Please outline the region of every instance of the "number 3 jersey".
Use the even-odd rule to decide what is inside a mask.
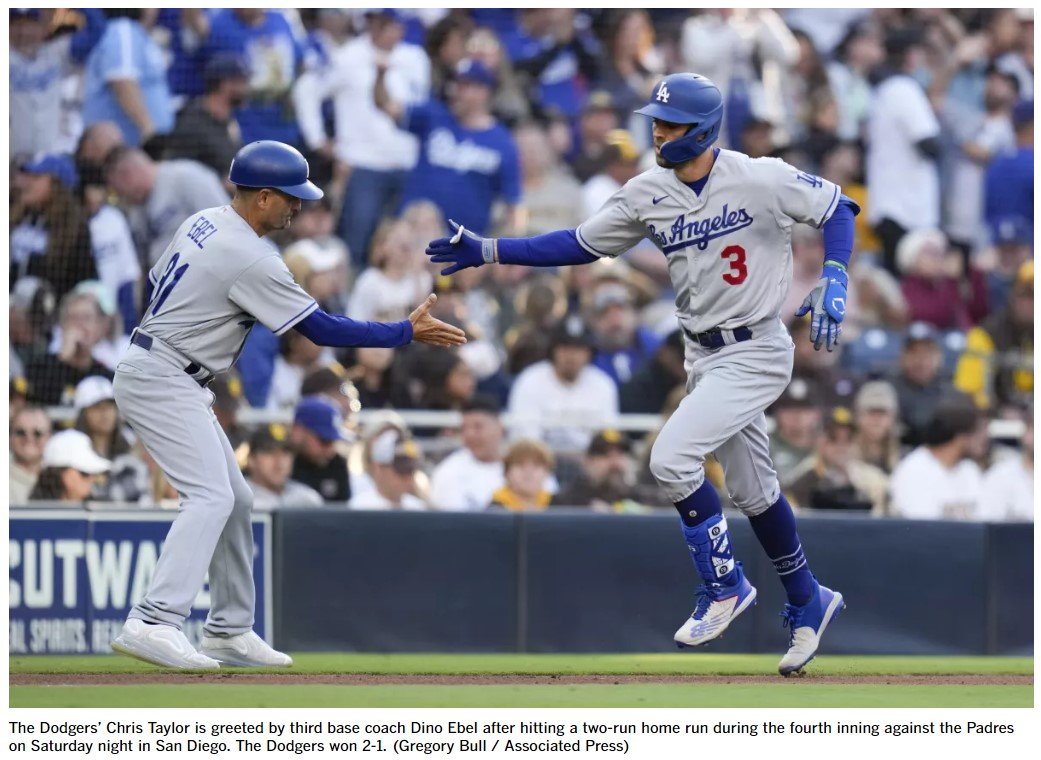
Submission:
[[[233,365],[250,330],[258,320],[278,335],[283,334],[319,307],[295,281],[274,245],[257,234],[233,208],[223,206],[204,210],[188,218],[180,227],[149,275],[153,290],[140,324],[142,331],[161,340],[211,372],[224,372]]]
[[[732,329],[776,317],[792,281],[791,228],[796,221],[819,227],[833,214],[840,197],[840,188],[831,182],[800,171],[776,158],[753,159],[735,151],[720,150],[700,195],[678,179],[673,169],[658,167],[636,176],[615,193],[602,208],[577,228],[578,241],[588,252],[601,257],[616,257],[647,237],[667,256],[670,277],[674,286],[678,320],[686,330],[697,333],[716,328]]]

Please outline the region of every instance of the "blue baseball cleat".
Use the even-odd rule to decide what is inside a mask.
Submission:
[[[810,601],[804,607],[786,604],[782,616],[784,625],[790,629],[789,649],[779,664],[780,675],[788,676],[799,671],[816,656],[823,635],[829,624],[845,606],[842,594],[831,590],[817,583]]]
[[[734,575],[738,582],[732,584],[708,583],[698,588],[696,596],[696,604],[693,613],[674,635],[674,640],[680,648],[698,646],[706,643],[720,636],[734,619],[755,602],[757,591],[744,576],[740,563],[736,563]]]

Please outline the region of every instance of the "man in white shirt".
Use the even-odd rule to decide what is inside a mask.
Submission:
[[[502,459],[503,427],[498,417],[499,405],[492,396],[478,395],[465,404],[462,411],[461,435],[463,446],[441,462],[432,473],[429,500],[433,507],[448,511],[477,511],[487,508],[495,491],[504,485],[504,472]]]
[[[1022,452],[1017,456],[1011,456],[995,463],[987,471],[983,479],[983,493],[980,518],[989,521],[1015,521],[1034,522],[1033,437],[1033,417],[1031,409],[1024,417],[1026,428],[1022,441]]]
[[[314,71],[303,74],[294,86],[293,98],[302,135],[309,148],[347,163],[351,170],[345,193],[339,231],[350,249],[355,269],[364,268],[371,238],[381,217],[393,209],[401,193],[408,170],[416,164],[418,145],[416,138],[398,127],[390,117],[376,107],[373,95],[378,63],[387,66],[386,85],[394,100],[407,106],[428,99],[430,87],[430,62],[422,47],[403,42],[404,24],[400,12],[393,9],[379,9],[369,13],[366,32],[335,51],[325,73]],[[321,102],[332,97],[336,132],[335,140],[326,135],[322,125]]]
[[[940,126],[925,91],[913,76],[924,54],[920,33],[909,29],[894,29],[886,37],[886,48],[891,75],[876,87],[868,123],[866,166],[869,222],[874,226],[883,244],[884,263],[890,272],[896,274],[895,263],[896,246],[902,236],[910,230],[939,227],[940,201],[939,178],[936,161],[940,153]]]
[[[593,340],[590,332],[577,316],[568,316],[555,331],[550,348],[550,359],[535,363],[524,370],[516,378],[509,397],[508,409],[513,419],[511,438],[540,438],[558,452],[580,454],[588,446],[593,429],[614,428],[619,408],[617,387],[608,375],[591,364],[593,353]]]
[[[895,468],[891,481],[891,510],[894,515],[911,519],[979,519],[984,494],[981,469],[972,459],[981,455],[986,445],[986,425],[970,398],[964,394],[956,393],[944,399],[937,405],[933,420],[925,434],[925,443],[912,451]]]
[[[368,462],[373,488],[360,491],[352,496],[347,505],[350,510],[426,510],[427,504],[415,494],[416,486],[415,476],[419,466],[420,453],[417,444],[396,428],[389,428],[371,441],[368,451]]]

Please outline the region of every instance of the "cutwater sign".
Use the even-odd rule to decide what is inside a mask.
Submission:
[[[10,654],[66,654],[111,653],[110,642],[118,633],[131,607],[147,593],[166,534],[176,514],[172,512],[52,510],[12,510],[10,514],[9,572]],[[256,632],[268,641],[271,634],[271,541],[270,518],[266,515],[253,515],[252,522],[254,541],[254,578],[256,586]],[[190,641],[197,646],[210,605],[209,588],[204,586],[183,629]]]

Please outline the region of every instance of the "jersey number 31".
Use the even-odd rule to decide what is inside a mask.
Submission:
[[[174,287],[179,281],[189,266],[188,262],[177,267],[180,256],[179,252],[173,255],[155,289],[151,305],[151,313],[154,317],[169,296]]]
[[[723,280],[731,285],[738,285],[744,282],[747,277],[746,254],[745,249],[737,245],[730,245],[722,250],[720,256],[728,260],[730,269],[722,275]]]

